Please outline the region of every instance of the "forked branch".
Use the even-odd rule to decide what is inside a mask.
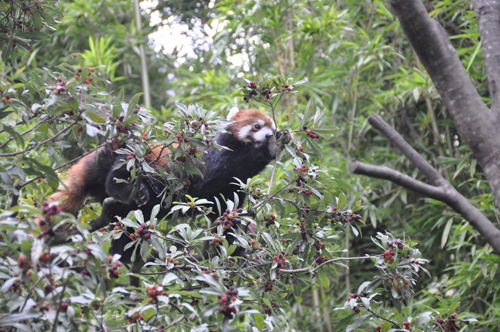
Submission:
[[[486,216],[485,216],[441,176],[437,170],[430,164],[414,149],[404,139],[400,134],[377,115],[373,115],[369,120],[372,125],[381,131],[383,135],[389,139],[420,171],[432,181],[434,185],[430,185],[410,177],[387,167],[374,166],[358,162],[353,163],[351,169],[353,173],[365,175],[376,178],[388,180],[417,193],[440,201],[446,204],[462,216],[479,232],[498,254],[500,254],[500,232]]]

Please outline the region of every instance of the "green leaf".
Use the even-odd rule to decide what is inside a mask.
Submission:
[[[337,209],[338,211],[342,209],[343,208],[345,204],[347,199],[345,194],[344,193],[340,193],[337,202]]]
[[[330,278],[326,272],[326,270],[325,269],[321,269],[319,272],[319,278],[321,282],[321,284],[325,289],[329,289],[330,283]]]
[[[92,112],[86,112],[85,114],[93,121],[99,123],[105,123],[105,120],[103,118]]]
[[[143,94],[142,92],[135,94],[131,99],[128,105],[127,113],[127,117],[131,116],[136,107],[138,103],[140,98]]]
[[[262,314],[253,314],[253,315],[255,322],[257,328],[261,331],[263,330],[265,326],[264,323],[264,318]]]
[[[447,222],[443,231],[443,233],[441,239],[441,248],[444,248],[447,242],[451,228],[453,224],[453,217],[452,216]]]
[[[357,328],[363,324],[366,319],[367,318],[371,316],[369,315],[363,315],[361,316],[356,318],[354,322],[352,324],[348,325],[345,331],[348,332],[353,331]]]

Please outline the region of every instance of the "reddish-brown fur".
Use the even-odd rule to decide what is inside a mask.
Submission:
[[[83,158],[68,171],[67,179],[64,181],[64,185],[61,185],[58,189],[59,191],[49,197],[48,202],[60,201],[60,207],[62,211],[75,214],[88,197],[84,191],[84,176],[89,164],[95,162],[96,151]]]

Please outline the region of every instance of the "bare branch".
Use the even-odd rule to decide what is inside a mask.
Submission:
[[[447,182],[435,168],[429,163],[407,142],[404,139],[397,131],[388,124],[378,115],[372,115],[369,119],[369,123],[376,128],[414,164],[417,167],[429,178],[434,185],[443,185]]]
[[[500,232],[486,216],[485,216],[450,184],[421,156],[408,144],[400,134],[386,123],[383,119],[376,115],[370,117],[369,122],[382,132],[394,145],[428,177],[431,177],[436,186],[431,186],[395,171],[386,167],[372,166],[357,162],[352,165],[352,171],[358,174],[362,174],[377,178],[389,180],[418,193],[443,202],[465,218],[486,240],[499,255],[500,253]]]
[[[489,110],[474,87],[462,63],[458,57],[444,29],[434,20],[430,18],[421,0],[390,0],[403,29],[410,42],[433,81],[457,128],[483,169],[496,200],[496,205],[500,208],[500,132],[497,125],[500,114]],[[500,47],[495,50],[496,40],[500,40],[498,36],[498,16],[495,17],[494,12],[498,13],[499,4],[495,4],[490,7],[481,6],[487,1],[483,0],[477,0],[475,4],[484,26],[487,21],[493,21],[492,16],[495,20],[491,29],[481,30],[481,34],[488,32],[487,43],[492,46],[493,62],[489,66],[494,68],[493,79],[496,83],[496,71],[500,71],[498,65],[498,59],[494,59]],[[488,10],[492,8],[496,9],[492,14]],[[498,3],[498,0],[492,0],[492,3]]]
[[[436,187],[417,180],[407,175],[403,174],[388,167],[371,165],[357,161],[352,164],[351,169],[353,173],[391,181],[405,188],[427,197],[442,201],[444,200],[446,194],[442,188]]]
[[[473,3],[481,37],[483,55],[484,63],[486,68],[488,79],[492,110],[496,113],[500,115],[500,1],[488,0],[474,0]]]

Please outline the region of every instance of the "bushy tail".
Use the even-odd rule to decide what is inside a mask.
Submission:
[[[67,174],[67,178],[59,188],[57,192],[51,195],[44,204],[43,208],[50,212],[50,203],[59,201],[59,205],[55,210],[76,214],[90,195],[88,180],[89,182],[89,172],[95,171],[96,166],[97,157],[106,153],[105,148],[102,148],[89,154],[81,159],[74,165],[70,168]],[[35,221],[40,228],[44,229],[47,225],[43,217],[38,217]]]

